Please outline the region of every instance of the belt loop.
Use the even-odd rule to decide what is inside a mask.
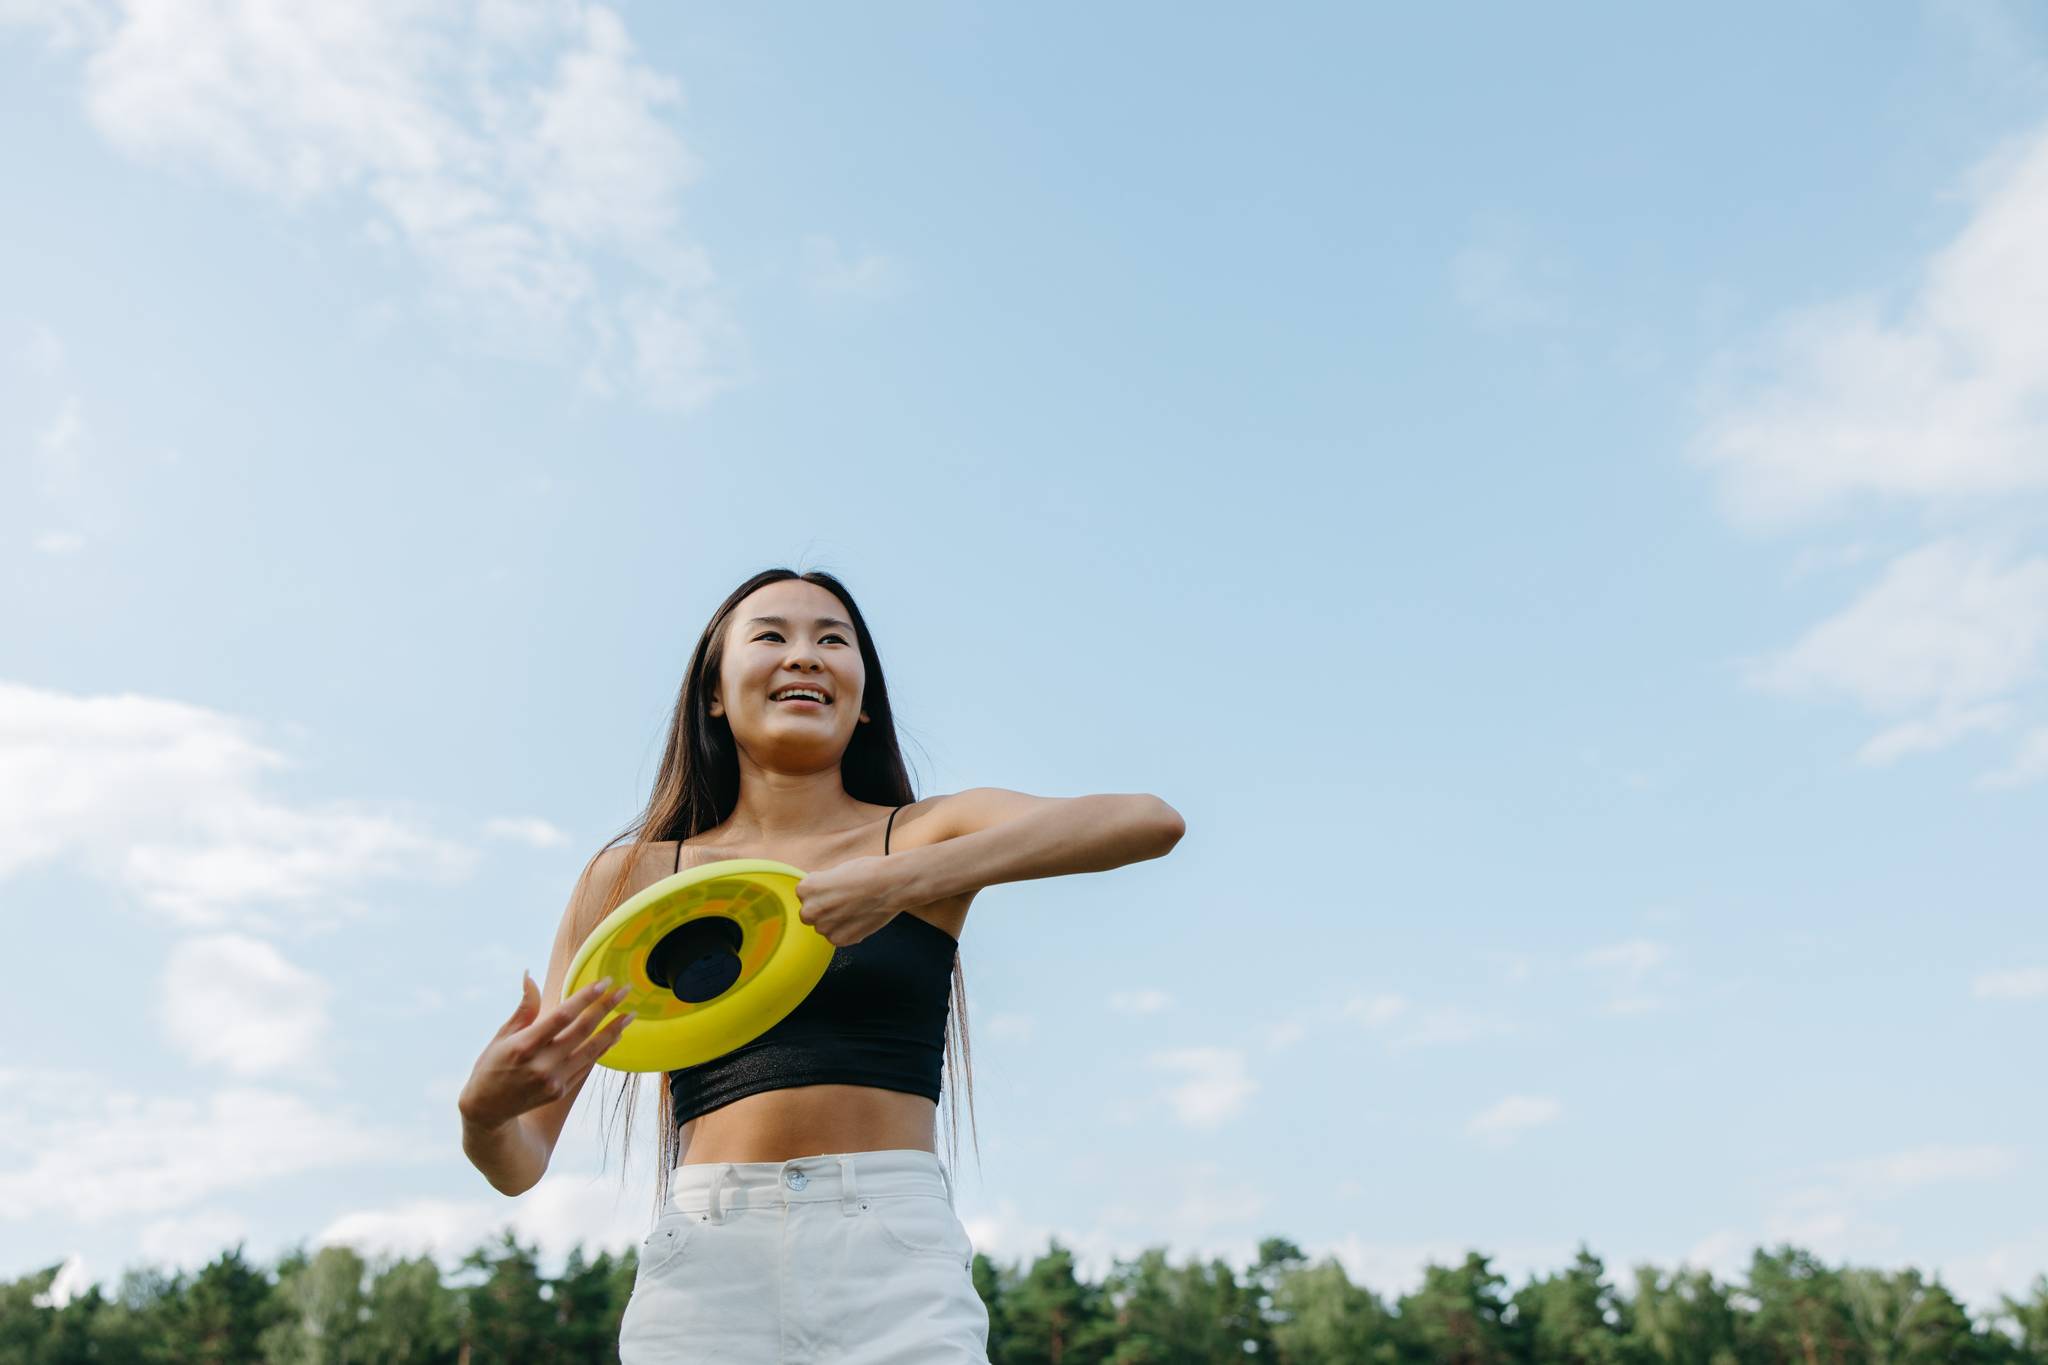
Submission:
[[[845,1155],[837,1158],[840,1169],[842,1192],[841,1197],[843,1216],[854,1216],[858,1211],[858,1204],[855,1169],[852,1161]]]
[[[719,1197],[721,1185],[729,1167],[722,1163],[713,1175],[710,1188],[708,1218],[711,1223],[722,1223],[723,1218]]]
[[[954,1192],[949,1173],[944,1162],[939,1160],[934,1156],[945,1184],[947,1199],[950,1209],[954,1207]]]

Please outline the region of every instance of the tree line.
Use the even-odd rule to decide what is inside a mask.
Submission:
[[[1721,1282],[1705,1269],[1635,1266],[1626,1294],[1582,1244],[1571,1265],[1514,1289],[1475,1252],[1455,1266],[1429,1264],[1417,1289],[1389,1301],[1351,1280],[1332,1257],[1311,1263],[1292,1241],[1268,1237],[1243,1273],[1218,1260],[1170,1263],[1163,1248],[1116,1261],[1099,1284],[1083,1280],[1057,1238],[1027,1266],[974,1257],[972,1277],[990,1313],[994,1365],[1529,1365],[2048,1365],[2048,1274],[2038,1278],[2024,1301],[2002,1296],[1999,1311],[1978,1322],[1945,1287],[1915,1271],[1830,1266],[1794,1245],[1755,1250],[1743,1282]],[[430,1257],[364,1259],[349,1247],[292,1248],[270,1269],[248,1262],[240,1244],[195,1272],[128,1269],[110,1295],[95,1285],[57,1306],[50,1293],[59,1265],[0,1286],[0,1365],[245,1365],[571,1365],[615,1361],[618,1324],[636,1275],[636,1255],[571,1251],[559,1276],[541,1274],[536,1252],[506,1230],[446,1276]]]

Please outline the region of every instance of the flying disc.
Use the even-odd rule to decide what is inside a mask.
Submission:
[[[597,1062],[620,1071],[667,1071],[700,1064],[753,1040],[793,1011],[821,979],[835,951],[831,942],[800,917],[801,903],[793,888],[807,874],[785,863],[761,859],[725,859],[680,872],[649,885],[619,905],[587,937],[571,960],[562,988],[562,999],[605,977],[632,991],[606,1017],[629,1012],[636,1020]]]

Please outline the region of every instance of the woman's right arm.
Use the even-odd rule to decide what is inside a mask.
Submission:
[[[545,1010],[540,1002],[557,998],[574,952],[603,916],[602,898],[627,850],[607,849],[578,883],[566,907],[552,949],[544,990],[523,975],[521,1003],[485,1048],[459,1098],[465,1155],[500,1193],[516,1196],[532,1188],[544,1175],[566,1119],[596,1058],[614,1044],[632,1017],[623,1013],[600,1029],[599,1024],[625,990],[591,986]]]

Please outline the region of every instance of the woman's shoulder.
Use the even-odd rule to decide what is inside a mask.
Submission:
[[[902,810],[895,829],[905,832],[907,820],[918,830],[918,846],[971,834],[1039,808],[1061,804],[1066,798],[1042,797],[1008,789],[983,786],[926,798]]]

